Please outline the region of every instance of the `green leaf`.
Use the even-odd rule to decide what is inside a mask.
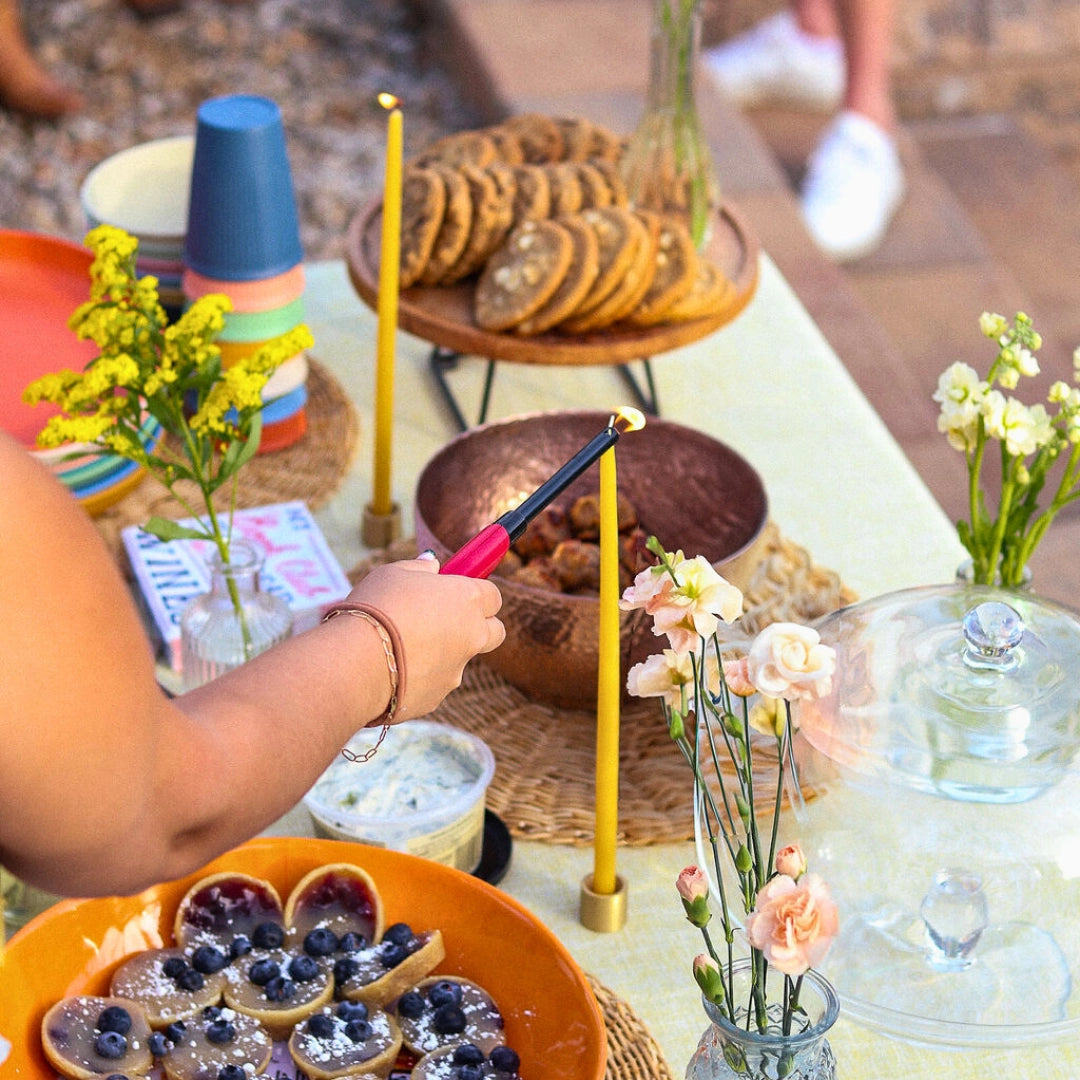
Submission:
[[[204,540],[209,539],[207,532],[183,525],[176,521],[155,516],[148,520],[142,527],[143,531],[155,536],[164,541],[169,541],[179,539],[191,539]]]

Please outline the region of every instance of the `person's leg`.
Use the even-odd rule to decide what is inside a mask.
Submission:
[[[765,19],[744,33],[704,52],[703,65],[726,95],[738,106],[785,104],[830,112],[840,104],[845,82],[843,52],[833,0],[793,0],[792,6]]]
[[[846,80],[842,111],[826,130],[809,161],[800,201],[808,228],[821,249],[840,260],[855,259],[874,249],[881,241],[904,194],[904,177],[894,137],[895,115],[891,94],[890,69],[895,0],[836,0],[846,60]]]
[[[38,118],[53,118],[78,110],[82,105],[82,98],[48,73],[36,60],[24,36],[18,4],[18,0],[0,0],[0,105],[19,113]]]

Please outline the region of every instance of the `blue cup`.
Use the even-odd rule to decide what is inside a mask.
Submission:
[[[245,95],[233,95],[207,100],[198,109],[184,263],[199,274],[227,281],[257,280],[283,274],[303,261],[293,183],[287,154],[284,128],[279,106],[267,98]]]

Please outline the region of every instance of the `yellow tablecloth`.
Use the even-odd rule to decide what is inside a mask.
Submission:
[[[738,321],[699,343],[652,360],[661,414],[709,432],[742,452],[764,477],[773,521],[862,596],[951,579],[964,554],[948,520],[769,259],[764,256],[758,295]],[[681,1074],[705,1023],[689,968],[701,940],[683,918],[673,884],[679,869],[695,860],[691,843],[618,850],[618,872],[629,884],[627,926],[613,935],[586,931],[578,919],[579,882],[591,869],[591,850],[517,841],[503,887],[560,935],[582,966],[630,1004],[658,1041],[677,1076]],[[345,384],[361,411],[361,445],[356,463],[338,495],[316,515],[343,566],[350,567],[366,554],[359,537],[360,510],[371,498],[375,318],[353,293],[343,263],[310,266],[306,304],[316,343],[313,352]],[[921,1048],[871,1031],[842,1016],[831,1037],[843,1078],[901,1080],[942,1075],[959,1080],[1005,1075],[1016,1080],[1076,1075],[1080,1067],[1080,1042],[1015,1050],[977,1051]],[[420,467],[456,430],[428,370],[429,344],[399,333],[392,488],[403,513],[403,532],[411,535],[412,491]],[[489,418],[540,409],[609,408],[628,401],[625,386],[614,368],[554,368],[499,364],[495,379]],[[451,376],[469,417],[479,401],[485,364],[466,358]],[[270,830],[277,834],[308,835],[312,825],[299,807]]]

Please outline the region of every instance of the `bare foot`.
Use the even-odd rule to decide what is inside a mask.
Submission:
[[[14,111],[36,118],[55,118],[81,109],[84,104],[81,97],[47,72],[36,60],[24,37],[15,0],[0,0],[0,104]]]

